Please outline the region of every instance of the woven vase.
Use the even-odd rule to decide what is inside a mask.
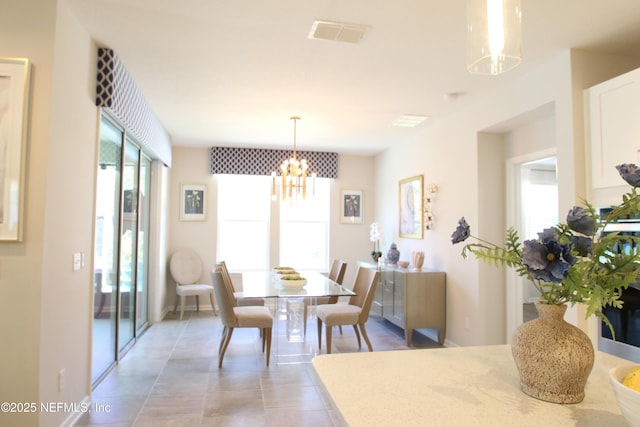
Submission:
[[[540,400],[555,403],[567,404],[581,402],[584,398],[584,389],[594,363],[594,349],[589,337],[580,329],[564,321],[564,315],[568,306],[535,303],[539,317],[521,325],[515,331],[512,341],[512,352],[520,377],[520,387],[524,393]]]

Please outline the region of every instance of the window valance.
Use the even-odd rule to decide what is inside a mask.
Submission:
[[[114,116],[122,122],[128,132],[132,133],[148,154],[159,160],[171,167],[171,142],[170,137],[147,103],[144,97],[118,57],[112,49],[99,48],[98,53],[96,97],[96,106],[109,109]]]
[[[287,158],[291,158],[293,154],[292,150],[259,149],[251,148],[212,147],[210,151],[210,174],[262,175],[270,176],[273,171],[279,172],[281,163]],[[297,151],[297,159],[306,159],[310,166],[310,173],[315,172],[318,177],[333,178],[338,178],[338,154],[334,152]]]

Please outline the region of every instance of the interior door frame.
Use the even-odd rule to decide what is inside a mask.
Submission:
[[[506,217],[507,223],[513,226],[521,237],[523,234],[523,229],[521,203],[521,165],[551,157],[557,156],[557,149],[554,147],[506,159],[506,185],[507,189],[506,204]],[[506,291],[505,289],[506,301],[506,334],[505,341],[510,344],[513,333],[517,327],[523,323],[523,311],[522,304],[524,292],[524,279],[517,274],[513,269],[507,269],[506,274]]]

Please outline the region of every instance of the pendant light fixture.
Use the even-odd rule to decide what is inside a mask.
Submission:
[[[290,119],[294,121],[293,132],[293,156],[289,159],[284,160],[280,166],[281,178],[282,201],[289,201],[306,200],[307,192],[307,171],[309,168],[306,159],[298,160],[297,157],[296,135],[297,131],[297,122],[301,118],[293,115]],[[271,174],[272,178],[272,200],[277,200],[277,187],[276,178],[277,174],[274,170]],[[311,176],[315,182],[316,174],[312,172]],[[312,194],[314,192],[312,187]]]
[[[475,74],[496,75],[503,73],[515,67],[522,61],[522,17],[520,0],[467,0],[468,71]]]

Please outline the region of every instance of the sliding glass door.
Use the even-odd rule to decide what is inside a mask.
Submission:
[[[92,382],[96,383],[134,342],[137,335],[147,326],[148,276],[148,244],[150,171],[151,161],[131,138],[127,136],[127,132],[104,114],[101,123],[97,181],[94,260],[94,304]]]
[[[149,241],[150,195],[151,181],[150,177],[151,169],[151,159],[141,152],[139,180],[139,198],[138,202],[139,210],[137,257],[136,303],[136,332],[139,332],[148,326],[148,287]]]
[[[120,306],[119,315],[119,333],[118,346],[119,350],[124,350],[134,337],[135,327],[135,296],[136,282],[138,222],[138,179],[140,150],[127,138],[125,144],[124,155],[122,205],[122,227],[120,235],[120,261],[119,268],[120,272],[119,295]]]
[[[122,148],[122,132],[110,121],[103,119],[101,125],[97,179],[94,258],[94,306],[92,362],[92,382],[98,380],[105,371],[115,363],[116,357],[117,298],[120,215],[120,195]]]

